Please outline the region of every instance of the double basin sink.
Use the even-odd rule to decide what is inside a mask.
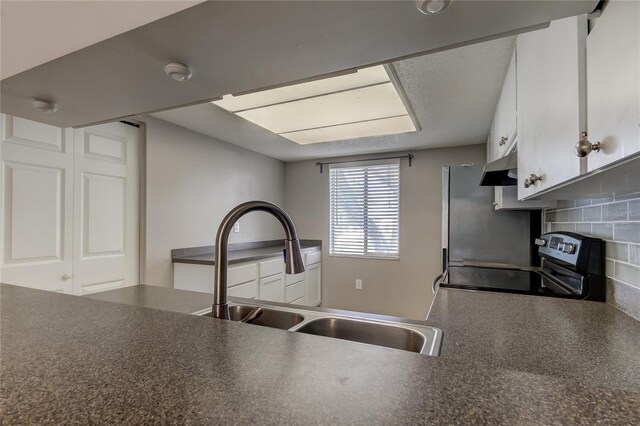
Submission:
[[[239,321],[246,317],[256,306],[260,306],[264,312],[250,324],[262,326],[325,337],[381,346],[435,356],[439,355],[442,338],[442,331],[437,328],[396,321],[367,318],[366,314],[355,313],[351,314],[333,313],[290,307],[260,304],[255,305],[230,303],[229,308],[231,321]],[[207,309],[193,314],[204,316],[211,316],[211,310]]]

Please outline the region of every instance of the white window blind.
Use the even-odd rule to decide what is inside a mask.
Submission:
[[[399,255],[399,161],[379,163],[369,163],[365,165],[335,165],[330,167],[330,255],[392,258],[397,259]]]

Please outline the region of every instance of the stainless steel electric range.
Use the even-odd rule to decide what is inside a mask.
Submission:
[[[605,263],[605,248],[603,240],[569,232],[552,232],[543,235],[535,240],[539,255],[542,259],[542,266],[538,268],[511,268],[484,266],[465,264],[449,264],[445,277],[440,286],[444,287],[545,296],[601,301],[605,301],[605,293],[606,280],[604,271]]]

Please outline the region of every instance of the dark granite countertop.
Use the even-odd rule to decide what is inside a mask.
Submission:
[[[281,255],[284,248],[284,240],[273,240],[253,243],[235,243],[229,245],[228,260],[229,264],[254,261],[276,256]],[[214,246],[205,246],[203,247],[197,247],[172,250],[172,263],[183,263],[207,265],[215,265],[215,251]],[[316,251],[321,248],[322,243],[321,240],[300,240],[301,248],[303,252]]]
[[[328,424],[342,423],[365,424],[497,424],[634,424],[640,417],[640,392],[586,385],[553,377],[495,368],[479,363],[425,356],[401,351],[208,318],[4,285],[0,289],[2,331],[0,349],[0,413],[4,424],[63,423],[141,423]]]
[[[586,383],[640,391],[640,322],[606,303],[512,294],[455,289],[439,288],[427,319],[427,323],[443,330],[444,334],[441,356],[456,360],[480,362],[490,366],[574,380]]]

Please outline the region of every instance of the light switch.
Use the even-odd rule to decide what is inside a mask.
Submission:
[[[360,289],[364,288],[362,286],[362,280],[360,279],[356,279],[355,282],[356,289]]]

